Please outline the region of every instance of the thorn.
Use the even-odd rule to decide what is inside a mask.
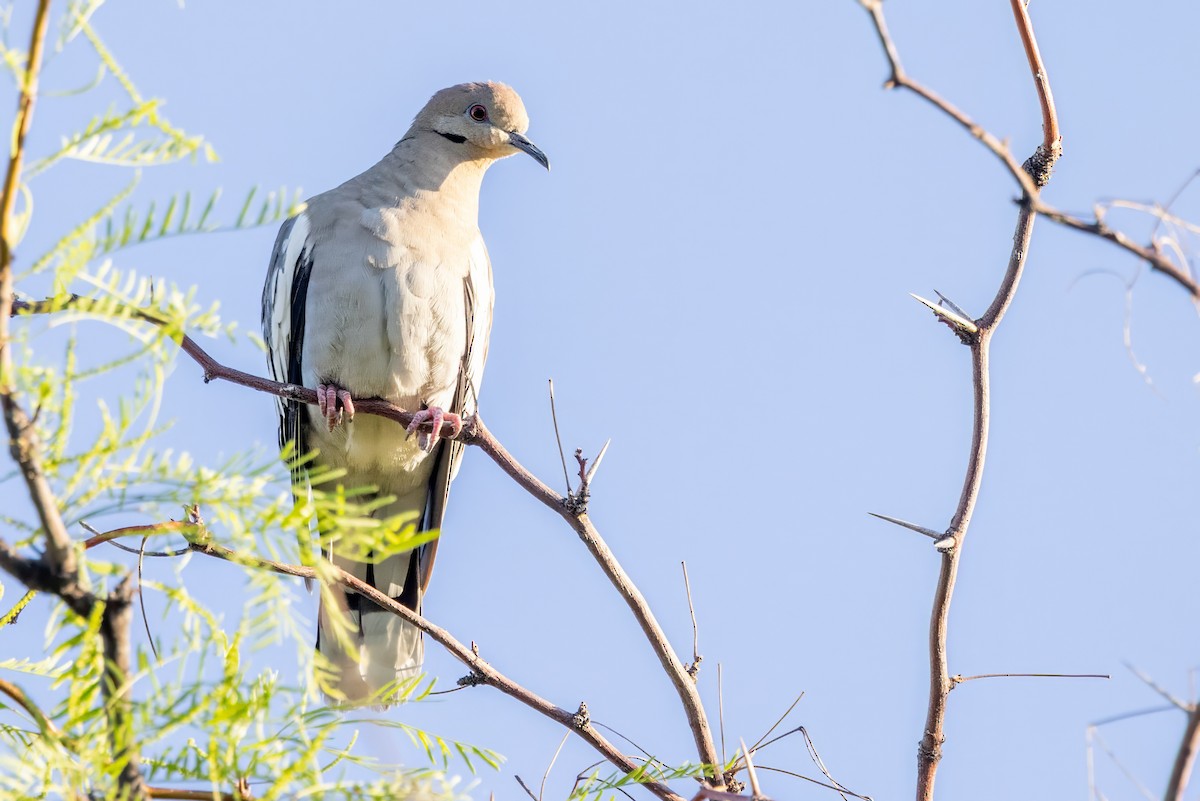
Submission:
[[[931,529],[896,518],[876,513],[868,512],[869,515],[877,518],[917,532],[937,541],[947,540],[945,539],[953,540],[952,536],[948,538],[944,532],[938,532]]]
[[[969,314],[939,291],[935,289],[934,292],[938,296],[940,304],[948,308],[957,314],[964,318],[969,318]]]
[[[587,481],[590,485],[594,478],[599,466],[611,443],[611,438],[609,438],[593,461],[592,464],[587,473]]]
[[[972,321],[947,308],[935,303],[915,294],[909,293],[912,297],[924,305],[943,321],[957,331],[973,336],[978,334],[978,326]]]
[[[748,778],[751,789],[751,794],[754,799],[761,798],[762,794],[756,771],[751,759],[750,752],[744,740],[740,740],[747,771]]]

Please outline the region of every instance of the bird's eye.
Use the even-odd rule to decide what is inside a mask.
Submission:
[[[488,111],[484,106],[477,104],[472,106],[468,110],[468,114],[474,121],[481,122],[488,120]]]

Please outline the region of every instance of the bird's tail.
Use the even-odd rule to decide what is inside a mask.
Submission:
[[[318,666],[319,681],[330,703],[387,705],[394,696],[387,688],[420,675],[424,654],[421,630],[363,596],[346,592],[339,585],[322,586],[317,625],[317,648],[324,664]],[[334,564],[414,611],[421,612],[421,549],[361,561],[338,554],[336,542],[328,555]],[[376,513],[382,517],[405,507],[402,499]]]

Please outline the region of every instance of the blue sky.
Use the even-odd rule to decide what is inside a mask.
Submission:
[[[927,540],[867,517],[872,510],[943,529],[957,501],[970,435],[969,353],[906,294],[942,292],[975,316],[990,302],[1009,255],[1017,191],[989,153],[913,96],[880,90],[887,68],[864,11],[852,0],[814,3],[564,4],[238,3],[110,3],[94,22],[145,93],[166,98],[170,120],[211,139],[222,161],[148,171],[140,199],[223,186],[233,199],[253,185],[323,191],[375,163],[434,90],[463,80],[502,79],[522,93],[532,120],[529,135],[552,159],[550,175],[526,158],[498,163],[485,181],[480,220],[493,260],[498,301],[481,412],[493,431],[524,464],[555,487],[561,480],[545,385],[554,378],[564,446],[592,453],[612,437],[591,505],[594,521],[644,592],[680,653],[690,652],[691,628],[678,562],[687,560],[700,630],[701,690],[716,718],[716,663],[723,665],[726,740],[756,739],[803,690],[793,721],[805,725],[836,779],[879,800],[911,794],[927,689],[926,630],[938,559]],[[1185,293],[1111,246],[1039,220],[1018,298],[994,341],[992,446],[951,617],[951,672],[1112,673],[1112,681],[996,678],[953,691],[938,792],[945,798],[1082,797],[1087,791],[1084,731],[1090,722],[1160,702],[1122,663],[1132,662],[1183,697],[1199,657],[1195,640],[1196,488],[1200,473],[1200,325]],[[682,710],[633,620],[572,533],[478,453],[470,453],[454,492],[426,614],[529,688],[569,709],[586,699],[592,714],[671,762],[694,757]],[[1200,66],[1200,6],[1181,0],[1030,5],[1060,113],[1066,151],[1045,200],[1084,214],[1100,199],[1164,200],[1199,166],[1190,85]],[[888,0],[887,11],[905,66],[1026,156],[1041,138],[1037,102],[1007,4]],[[477,796],[517,797],[513,773],[538,780],[563,732],[496,692],[481,688],[392,713],[446,735],[497,749],[510,759],[500,774],[483,774]],[[274,229],[154,244],[130,253],[121,264],[190,285],[246,330],[256,331],[260,290]],[[174,445],[209,461],[275,438],[272,401],[231,386],[202,385],[192,364],[179,362],[164,401]],[[1162,793],[1184,718],[1165,712],[1102,729],[1115,754],[1155,793]],[[35,250],[126,178],[86,164],[46,178],[28,248]],[[32,141],[45,149],[92,108],[86,98],[45,102]],[[817,776],[798,737],[769,748],[756,762]],[[241,368],[265,373],[263,357],[246,339],[210,342],[214,355]],[[593,752],[573,741],[558,760],[549,797],[561,796]],[[1103,754],[1096,755],[1099,789],[1114,799],[1138,792]],[[66,57],[48,65],[45,89],[75,87],[92,75]],[[815,798],[827,792],[774,774],[764,788],[774,798]],[[42,636],[34,613],[5,642],[35,650]],[[1124,345],[1125,282],[1135,277],[1129,330],[1149,384]],[[430,645],[429,670],[451,682],[464,669]],[[404,741],[374,733],[369,748],[418,761]],[[1143,239],[1152,227],[1142,215],[1116,211],[1110,220]],[[1175,208],[1200,220],[1200,186]],[[240,581],[239,573],[191,566],[213,581]]]

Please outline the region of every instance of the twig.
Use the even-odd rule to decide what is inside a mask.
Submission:
[[[553,379],[548,379],[550,405],[554,430],[559,454],[562,465],[566,487],[566,493],[568,497],[572,494],[572,489],[557,419],[554,392]]]
[[[686,561],[681,561],[681,566],[685,585],[685,589],[693,630],[693,660],[687,671],[694,681],[697,678],[702,657],[698,653],[698,627],[690,587],[690,583],[686,566]]]
[[[782,715],[775,722],[759,739],[749,750],[756,751],[764,745],[764,741],[784,722],[798,704],[804,698],[804,692],[801,692]]]
[[[156,661],[160,661],[160,657],[157,650],[150,627],[144,599],[144,593],[142,592],[143,578],[143,565],[145,553],[145,546],[150,535],[144,535],[138,550],[137,573],[137,578],[138,586],[137,593],[141,615],[148,641]]]
[[[1139,791],[1147,801],[1156,801],[1155,797],[1149,790],[1137,777],[1117,756],[1111,749],[1098,731],[1093,728],[1092,733],[1094,741],[1099,745],[1101,749],[1127,778]]]
[[[830,783],[835,786],[843,801],[847,801],[846,796],[847,794],[862,798],[846,788],[834,779],[824,764],[819,754],[816,749],[811,737],[802,725],[799,730],[802,735],[811,758],[815,764]]]
[[[991,673],[966,676],[959,674],[950,677],[951,687],[967,682],[979,679],[996,678],[1064,678],[1093,679],[1111,679],[1110,674],[1075,674],[1053,673]]]
[[[1139,679],[1159,695],[1177,708],[1185,712],[1190,712],[1192,705],[1184,702],[1176,697],[1146,674],[1141,671],[1135,666],[1129,663],[1124,664]]]
[[[779,773],[803,780],[824,788],[841,792],[864,801],[874,801],[871,796],[861,795],[852,792],[798,773],[778,768],[759,765],[758,769],[764,771]]]
[[[1187,291],[1193,300],[1200,301],[1200,283],[1195,280],[1189,272],[1161,254],[1153,244],[1147,246],[1139,245],[1124,233],[1110,228],[1104,221],[1096,219],[1089,221],[1066,213],[1044,202],[1039,199],[1034,200],[1034,210],[1048,219],[1066,227],[1096,236],[1115,245],[1136,256],[1150,266],[1152,270],[1162,273],[1173,280]]]
[[[569,736],[569,731],[562,738],[543,776],[539,790],[538,801],[542,801],[544,797],[545,786],[549,775],[562,750],[566,743]]]
[[[9,697],[23,708],[31,717],[38,726],[43,735],[52,737],[60,742],[63,738],[63,733],[55,725],[51,719],[34,704],[18,686],[0,677],[0,691]]]
[[[1050,180],[1054,164],[1062,156],[1062,139],[1052,93],[1046,69],[1042,60],[1025,4],[1028,0],[1010,0],[1011,5],[1037,91],[1043,122],[1043,142],[1023,165],[1024,170],[1029,173],[1038,187],[1044,187]]]
[[[513,774],[516,781],[529,797],[533,801],[540,801],[539,797],[534,795],[533,793],[520,776]]]
[[[723,767],[726,763],[725,733],[723,709],[723,671],[722,664],[718,661],[717,668],[718,698],[719,725],[721,748],[721,764]]]

